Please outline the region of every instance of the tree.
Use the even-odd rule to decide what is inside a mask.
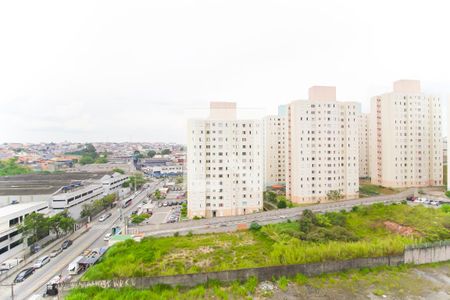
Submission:
[[[166,155],[171,154],[171,150],[169,149],[164,149],[161,151],[161,155]]]
[[[84,156],[83,156],[79,159],[79,163],[82,165],[93,164],[95,161],[96,160],[92,157],[88,155]]]
[[[125,174],[125,171],[123,169],[117,168],[115,168],[112,170],[114,173]]]
[[[330,201],[338,201],[344,198],[344,197],[340,191],[338,190],[330,190],[327,194],[327,199]]]
[[[157,189],[154,193],[154,197],[158,200],[160,200],[162,197],[161,193],[159,189]]]
[[[279,201],[278,200],[277,206],[279,209],[283,209],[287,207],[287,203],[286,200],[282,199]]]
[[[143,186],[146,181],[147,181],[141,173],[135,173],[131,176],[130,176],[128,181],[131,188],[134,188],[136,184],[136,189],[137,189]]]
[[[28,167],[17,164],[17,158],[9,158],[11,159],[4,160],[0,160],[0,176],[10,176],[24,174],[30,173],[31,171]]]
[[[152,158],[156,155],[156,151],[152,150],[150,150],[147,152],[147,156],[150,158]]]
[[[175,182],[177,183],[175,184],[182,184],[183,182],[183,177],[179,176],[180,177],[177,177]]]
[[[29,237],[29,243],[32,244],[49,234],[48,233],[49,228],[48,225],[47,218],[45,218],[43,214],[33,212],[25,217],[24,221],[18,226],[19,229],[22,233],[24,237]]]
[[[56,234],[56,237],[59,238],[59,237],[62,232],[66,233],[72,230],[75,223],[74,219],[70,217],[67,211],[65,211],[57,214],[48,218],[48,220],[47,220],[50,231]]]
[[[265,192],[264,193],[264,200],[268,202],[275,203],[277,202],[277,196],[275,192],[271,191],[267,191]]]

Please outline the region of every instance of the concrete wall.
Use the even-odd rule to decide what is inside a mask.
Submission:
[[[350,260],[318,263],[274,266],[267,267],[232,270],[217,272],[190,274],[167,276],[162,276],[135,278],[128,278],[109,280],[103,280],[84,282],[74,282],[65,284],[62,289],[66,291],[72,288],[79,287],[98,286],[106,288],[118,288],[126,286],[132,286],[136,288],[146,288],[153,285],[159,284],[178,285],[192,287],[206,282],[209,280],[218,280],[222,282],[228,282],[237,280],[243,281],[252,276],[257,277],[260,281],[269,280],[283,276],[292,277],[299,273],[309,276],[319,275],[323,273],[330,273],[357,268],[367,268],[387,265],[392,266],[396,266],[402,264],[404,260],[403,254],[400,256],[369,258],[362,258]]]
[[[423,264],[435,262],[440,262],[450,260],[450,243],[441,242],[443,243],[438,243],[427,245],[415,247],[408,248],[405,250],[404,257],[405,263],[418,264]]]

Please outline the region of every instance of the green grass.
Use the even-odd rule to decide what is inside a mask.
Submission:
[[[377,185],[370,184],[370,182],[364,180],[360,182],[359,193],[361,197],[368,197],[382,195],[387,195],[396,193],[398,191],[392,188],[389,188]]]
[[[379,204],[368,207],[358,207],[355,211],[338,213],[346,217],[345,228],[357,237],[356,241],[350,242],[339,241],[311,242],[299,239],[299,222],[289,222],[264,226],[259,230],[252,230],[240,232],[223,233],[157,238],[146,238],[140,243],[130,240],[114,245],[105,255],[102,261],[90,268],[81,280],[92,280],[131,277],[180,274],[227,270],[286,264],[308,263],[364,257],[374,257],[401,254],[406,245],[424,242],[431,242],[450,238],[450,214],[438,209],[428,208],[422,206],[394,205],[386,206]],[[415,236],[404,236],[388,230],[382,222],[389,221],[411,227],[415,230]]]

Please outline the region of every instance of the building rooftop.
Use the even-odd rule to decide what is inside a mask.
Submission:
[[[12,176],[8,176],[0,177],[0,196],[27,195],[47,195],[52,194],[62,187],[69,185],[74,181],[91,180],[98,180],[108,172],[98,172],[94,173],[86,172],[73,172],[75,173],[51,174],[31,174]]]
[[[7,206],[1,207],[0,212],[0,219],[2,218],[21,211],[32,208],[36,208],[37,209],[48,205],[48,203],[44,201],[40,201],[42,202],[30,202],[26,203],[12,204]]]

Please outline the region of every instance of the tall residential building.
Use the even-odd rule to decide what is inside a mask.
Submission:
[[[280,106],[278,110],[278,115],[272,115],[264,117],[264,146],[265,178],[264,176],[265,187],[277,185],[285,185],[286,181],[286,162],[285,157],[287,137],[287,106]]]
[[[261,120],[247,119],[237,119],[236,104],[231,102],[211,102],[209,118],[189,120],[188,125],[187,160],[188,213],[189,218],[196,216],[203,217],[229,216],[246,214],[261,211],[263,207],[263,201],[262,197],[264,180],[263,151],[263,124]]]
[[[420,81],[412,80],[402,80],[394,82],[392,92],[373,97],[371,101],[371,179],[373,183],[389,187],[430,186],[438,186],[443,184],[443,159],[441,105],[439,97],[421,92]]]
[[[359,178],[365,178],[370,177],[370,152],[369,154],[370,146],[370,125],[369,127],[370,121],[370,115],[365,113],[361,113],[359,120]]]
[[[309,89],[309,99],[295,101],[288,105],[288,122],[286,159],[287,183],[286,189],[287,195],[292,201],[297,203],[323,201],[329,200],[327,194],[331,191],[339,191],[344,198],[348,199],[357,197],[359,188],[359,142],[358,127],[360,111],[360,104],[356,102],[336,102],[336,87],[315,86]]]

